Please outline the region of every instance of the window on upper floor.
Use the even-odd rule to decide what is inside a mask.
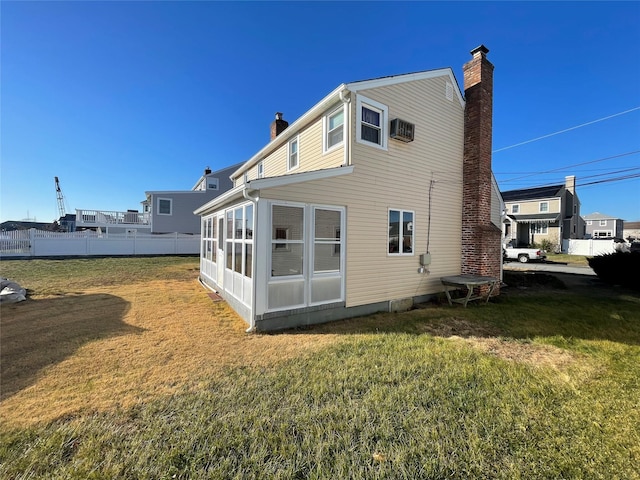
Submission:
[[[512,204],[511,210],[512,214],[518,214],[520,209],[520,205],[518,204],[514,204],[513,206]]]
[[[299,164],[299,156],[298,147],[299,143],[298,141],[298,137],[296,137],[288,143],[288,159],[287,170],[292,170],[297,168]]]
[[[219,186],[219,182],[218,178],[215,178],[211,177],[213,178],[209,178],[206,180],[207,184],[207,189],[212,190],[218,190]]]
[[[388,255],[412,255],[414,250],[414,237],[413,232],[414,212],[408,211],[390,209],[388,216]]]
[[[324,117],[323,125],[324,135],[323,149],[325,153],[342,143],[344,138],[344,110],[342,106],[340,107]]]
[[[160,215],[172,215],[172,199],[160,198],[158,200],[158,205],[157,213]]]
[[[588,225],[592,225],[592,220],[587,220],[586,224]]]
[[[358,142],[386,150],[387,146],[386,135],[387,137],[386,127],[388,120],[388,108],[384,105],[374,101],[362,97],[358,97],[357,104],[357,134],[356,139]]]
[[[607,220],[600,220],[599,222],[599,226],[607,226]]]
[[[549,202],[545,201],[539,203],[539,211],[542,212],[548,212],[549,210]]]
[[[264,176],[264,165],[263,161],[260,161],[257,166],[257,177],[259,178],[263,178]]]

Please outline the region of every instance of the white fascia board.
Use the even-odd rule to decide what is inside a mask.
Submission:
[[[278,136],[247,161],[243,165],[229,176],[233,180],[260,161],[295,135],[305,126],[324,112],[331,105],[340,101],[340,92],[345,89],[345,84],[342,84],[334,90],[304,114],[291,124]]]
[[[193,213],[196,215],[200,215],[210,210],[220,206],[233,200],[243,197],[243,191],[246,187],[246,185],[242,184],[218,196],[197,209]]]
[[[407,82],[447,76],[455,87],[454,90],[461,105],[464,106],[465,102],[452,69],[448,67],[445,68],[420,72],[384,77],[376,79],[360,81],[346,84],[345,87],[349,90],[353,92],[382,87],[394,85]]]
[[[349,174],[353,172],[355,166],[342,166],[334,168],[319,170],[295,174],[284,175],[276,177],[256,179],[252,180],[248,183],[250,190],[256,190],[278,187],[305,182],[317,180],[321,180]]]
[[[186,194],[199,194],[206,193],[206,191],[194,190],[182,190],[178,191],[149,191],[144,193],[147,195],[165,195]]]

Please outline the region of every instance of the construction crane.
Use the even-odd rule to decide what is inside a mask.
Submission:
[[[57,201],[58,206],[59,216],[61,219],[65,217],[66,213],[65,209],[65,205],[63,193],[60,186],[58,177],[56,176],[54,177],[55,181],[55,185]]]

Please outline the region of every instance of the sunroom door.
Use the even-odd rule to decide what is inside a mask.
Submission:
[[[218,222],[217,229],[218,240],[217,243],[217,263],[216,261],[217,269],[217,283],[222,289],[224,282],[224,277],[225,259],[224,248],[225,244],[224,233],[225,232],[224,225],[224,218],[221,214],[216,221]]]
[[[309,303],[313,305],[344,300],[343,290],[344,274],[344,251],[343,244],[344,220],[343,209],[327,207],[313,207],[313,212],[311,264],[309,270],[311,274],[309,285]]]

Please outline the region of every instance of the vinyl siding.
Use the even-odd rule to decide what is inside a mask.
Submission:
[[[512,205],[517,204],[520,206],[519,211],[516,215],[529,214],[534,214],[545,213],[540,211],[539,206],[541,201],[549,201],[549,208],[548,213],[560,213],[560,199],[556,198],[553,199],[546,199],[527,201],[516,202],[512,202],[506,203],[507,209],[510,214],[512,211]]]
[[[342,206],[346,207],[347,232],[346,271],[346,305],[353,306],[409,297],[442,291],[439,277],[460,273],[461,263],[462,162],[463,150],[463,107],[456,101],[445,99],[445,78],[436,78],[366,91],[366,97],[389,106],[389,120],[398,117],[416,124],[415,140],[407,144],[389,139],[387,151],[352,142],[352,162],[355,166],[354,173],[345,176],[264,190],[260,192],[260,198]],[[414,256],[388,256],[388,209],[410,210],[414,212]],[[427,251],[429,216],[430,226],[429,250],[433,257],[429,275],[418,273],[420,254]],[[432,193],[432,207],[429,213],[429,188],[431,180],[435,181]],[[352,139],[354,138],[356,111],[352,108]]]
[[[326,154],[323,153],[323,116],[321,116],[298,134],[298,154],[299,164],[297,168],[291,171],[287,170],[289,140],[263,160],[264,170],[264,177],[274,177],[294,173],[299,173],[336,167],[342,165],[344,161],[344,151],[342,146]],[[248,180],[257,178],[257,164],[248,170]],[[244,180],[242,175],[234,180],[235,187],[242,184]],[[334,111],[337,105],[329,109],[326,113]]]

